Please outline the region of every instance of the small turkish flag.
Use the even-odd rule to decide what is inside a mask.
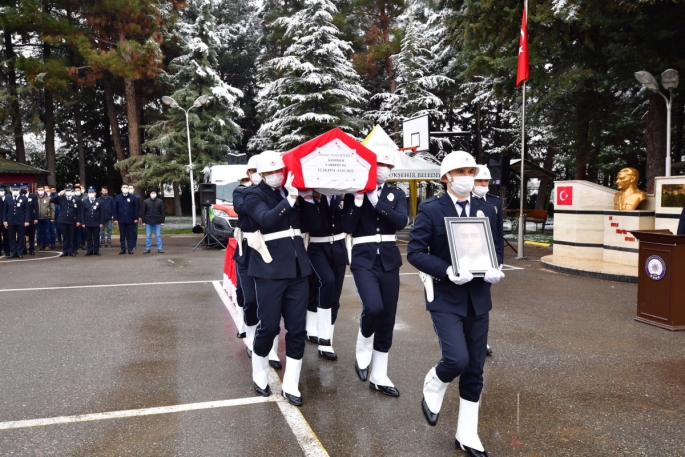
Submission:
[[[557,188],[557,194],[556,205],[559,206],[565,205],[569,206],[573,204],[573,186],[561,186]]]
[[[528,79],[530,75],[528,46],[527,39],[527,10],[524,6],[519,48],[518,61],[517,80],[516,87],[518,88],[522,82]]]

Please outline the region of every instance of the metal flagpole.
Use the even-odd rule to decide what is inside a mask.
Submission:
[[[521,158],[520,183],[520,212],[518,232],[518,248],[517,259],[524,259],[524,235],[525,231],[524,212],[524,200],[525,178],[524,173],[525,151],[525,112],[526,90],[526,80],[523,80],[523,87],[522,110],[522,135]],[[527,24],[528,2],[526,1],[524,6],[526,14],[526,26]]]

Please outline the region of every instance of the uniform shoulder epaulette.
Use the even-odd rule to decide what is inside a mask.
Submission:
[[[427,199],[420,203],[426,205],[439,201],[439,197],[435,196],[433,196]]]
[[[487,198],[492,199],[497,199],[495,200],[501,201],[501,198],[499,196],[493,195],[488,193],[487,196]]]

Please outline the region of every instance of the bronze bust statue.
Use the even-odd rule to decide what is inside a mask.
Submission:
[[[642,201],[646,200],[647,197],[645,192],[638,189],[637,187],[637,183],[639,179],[639,171],[634,168],[624,168],[618,173],[616,182],[619,190],[615,195],[614,200],[614,209],[619,210],[635,210]]]

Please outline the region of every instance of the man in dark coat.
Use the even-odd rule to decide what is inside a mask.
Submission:
[[[61,233],[63,238],[63,251],[60,257],[75,256],[77,251],[77,229],[80,225],[81,199],[76,197],[71,186],[67,185],[63,190],[51,197],[50,202],[59,207],[59,214],[57,221]]]
[[[101,230],[100,239],[100,244],[108,248],[111,244],[113,218],[114,200],[111,196],[108,195],[108,187],[103,187],[101,191],[100,202],[100,206],[104,216],[105,221]]]
[[[433,197],[421,203],[407,250],[407,260],[425,275],[424,280],[426,287],[426,306],[431,315],[434,329],[438,338],[442,357],[438,364],[429,371],[424,380],[422,411],[429,425],[436,425],[444,396],[448,386],[455,378],[459,377],[460,402],[455,445],[470,457],[482,457],[487,456],[478,435],[478,417],[480,398],[483,386],[483,369],[485,361],[490,311],[492,307],[490,285],[498,282],[505,276],[498,267],[503,262],[498,253],[496,257],[498,264],[490,266],[483,277],[474,278],[473,274],[465,268],[455,271],[453,266],[445,221],[446,217],[472,217],[487,218],[492,232],[497,232],[497,215],[493,205],[472,196],[476,166],[474,158],[465,151],[456,151],[446,156],[441,165],[441,176],[449,190],[439,198]]]
[[[4,202],[7,197],[9,193],[8,189],[4,186],[0,186],[0,253],[4,251],[5,256],[10,256],[11,254],[10,242],[8,233],[7,229],[3,223]]]
[[[162,243],[161,230],[165,222],[165,209],[163,200],[157,197],[157,189],[150,189],[149,196],[143,203],[141,221],[146,230],[146,250],[144,254],[150,253],[152,235],[153,231],[155,235],[156,247],[158,253],[164,253]]]
[[[82,203],[80,217],[80,221],[83,227],[84,235],[87,245],[87,249],[86,256],[95,255],[100,256],[99,250],[100,230],[103,227],[105,220],[100,200],[96,199],[96,189],[90,186],[87,190],[87,197],[82,199]]]
[[[114,212],[113,210],[114,223],[119,225],[120,233],[120,250],[119,255],[125,254],[128,246],[128,253],[133,255],[133,249],[135,245],[135,228],[138,221],[140,211],[137,197],[129,192],[129,186],[126,184],[122,184],[122,193],[116,196],[114,200]]]
[[[2,221],[7,231],[10,242],[10,255],[5,256],[8,258],[22,258],[25,247],[25,230],[29,225],[31,214],[31,209],[28,202],[28,198],[20,193],[20,187],[17,183],[11,186],[11,195],[5,196]]]

